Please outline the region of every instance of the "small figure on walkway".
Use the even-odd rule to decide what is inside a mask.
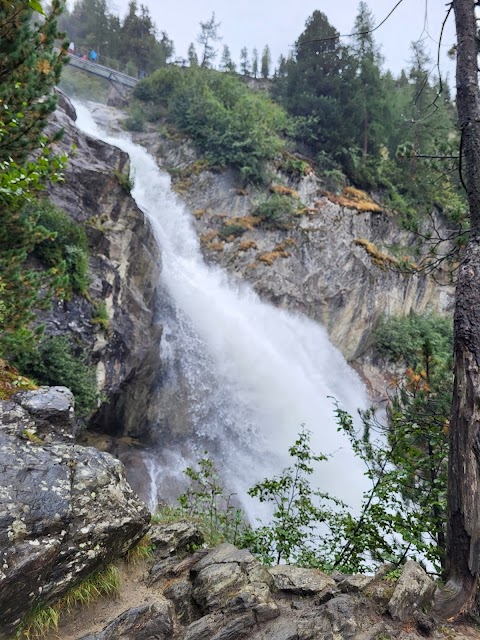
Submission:
[[[75,51],[75,46],[73,41],[72,40],[69,44],[68,51],[69,54],[73,55]]]
[[[144,79],[146,75],[144,70],[141,70],[139,73],[139,79]]]
[[[95,50],[93,48],[90,52],[89,56],[91,61],[95,63],[97,59],[97,54]]]
[[[82,56],[81,54],[81,59],[83,60],[87,60],[87,56],[85,52]]]

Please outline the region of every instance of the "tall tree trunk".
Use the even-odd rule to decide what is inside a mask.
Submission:
[[[474,0],[453,0],[457,37],[457,107],[462,139],[463,156],[471,223],[471,234],[459,275],[456,293],[456,304],[454,325],[455,377],[450,427],[450,444],[448,490],[447,554],[448,583],[436,596],[435,611],[443,617],[476,613],[480,546],[480,93],[478,85],[476,22]]]

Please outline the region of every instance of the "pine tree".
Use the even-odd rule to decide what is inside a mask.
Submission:
[[[361,0],[354,25],[353,54],[358,66],[358,82],[352,88],[352,99],[356,107],[351,109],[352,117],[357,121],[359,134],[356,140],[357,146],[362,150],[362,164],[365,165],[368,155],[378,154],[380,148],[387,137],[383,127],[387,103],[384,84],[381,73],[382,58],[373,38],[372,30],[375,25],[374,17],[366,2]]]
[[[271,61],[271,57],[270,50],[268,45],[266,45],[263,51],[261,61],[261,74],[262,78],[266,79],[269,77],[270,73]]]
[[[50,11],[40,20],[27,3],[20,0],[11,0],[0,5],[0,266],[0,356],[8,355],[18,342],[32,342],[37,334],[29,328],[34,308],[46,304],[57,285],[62,285],[52,272],[42,273],[26,267],[26,261],[34,246],[49,236],[48,232],[38,224],[38,214],[27,209],[26,205],[36,192],[44,187],[49,180],[58,178],[63,160],[50,156],[51,145],[59,136],[48,138],[43,133],[49,115],[54,109],[57,102],[52,89],[58,81],[66,54],[65,47],[58,52],[54,50],[57,33],[57,19],[62,9],[61,1],[53,0]]]
[[[220,66],[220,69],[225,72],[235,73],[236,69],[236,66],[231,57],[230,48],[226,45],[224,45],[223,50]]]
[[[198,58],[195,47],[193,43],[190,43],[187,54],[188,58],[189,66],[192,67],[197,67],[199,64]]]
[[[214,44],[222,39],[217,32],[222,23],[215,22],[215,13],[212,13],[212,17],[208,21],[200,23],[201,31],[197,39],[198,43],[203,46],[203,50],[201,66],[207,68],[212,67],[213,62],[217,54]]]
[[[258,51],[255,47],[252,52],[252,74],[254,78],[257,78],[258,74],[258,65],[259,67],[258,60]]]
[[[8,2],[0,4],[0,121],[6,129],[0,139],[0,162],[8,161],[11,157],[16,162],[24,160],[31,152],[39,146],[39,137],[45,126],[48,115],[55,109],[56,101],[52,89],[58,83],[65,58],[65,50],[57,54],[53,49],[57,31],[56,19],[61,10],[61,4],[59,0],[52,3],[51,13],[41,22],[38,18],[31,24],[34,19],[32,10],[23,1]]]
[[[250,75],[250,64],[248,56],[248,51],[246,47],[245,47],[241,49],[240,56],[240,69],[242,74],[246,76]]]

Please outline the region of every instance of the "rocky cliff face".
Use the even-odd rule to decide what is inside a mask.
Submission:
[[[79,132],[74,123],[75,111],[66,98],[62,97],[60,107],[51,122],[52,129],[64,128],[65,134],[59,146],[71,156],[65,171],[65,181],[52,186],[50,199],[65,210],[72,218],[85,227],[89,239],[91,283],[86,297],[75,296],[72,300],[57,303],[42,319],[47,325],[47,333],[68,333],[88,349],[96,366],[98,386],[103,398],[106,398],[95,418],[95,423],[104,430],[115,433],[141,423],[143,413],[146,409],[148,390],[156,372],[160,368],[159,351],[161,328],[155,321],[154,309],[161,266],[157,245],[148,221],[136,205],[120,176],[128,176],[128,155],[116,148]],[[107,313],[108,320],[101,323],[95,321],[100,309]]]
[[[72,393],[63,386],[16,394],[11,401],[0,401],[0,448],[2,459],[0,467],[0,639],[14,638],[14,632],[23,616],[37,604],[48,604],[62,596],[83,577],[124,554],[146,531],[151,516],[126,482],[122,464],[106,453],[74,444],[75,426]]]
[[[373,379],[376,374],[370,366],[371,357],[368,350],[372,334],[382,315],[405,315],[411,312],[450,312],[453,304],[453,291],[448,272],[441,269],[433,277],[423,272],[407,274],[403,266],[403,255],[414,256],[409,262],[420,262],[427,254],[430,247],[419,244],[418,237],[402,229],[396,216],[371,200],[367,195],[353,190],[340,198],[325,191],[325,184],[313,173],[296,177],[278,172],[273,177],[273,192],[290,194],[296,211],[284,225],[261,224],[252,215],[257,205],[269,195],[264,189],[242,187],[237,176],[232,171],[214,172],[207,168],[187,139],[150,133],[136,135],[136,139],[151,150],[161,166],[172,174],[173,187],[192,209],[206,259],[223,266],[235,276],[247,280],[262,297],[279,306],[303,313],[326,327],[334,344],[339,347],[350,362],[362,364],[363,372]],[[442,232],[449,233],[445,223],[438,214],[435,222]],[[236,232],[229,235],[229,224]]]

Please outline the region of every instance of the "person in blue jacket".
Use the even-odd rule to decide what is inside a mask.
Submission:
[[[93,48],[90,52],[89,56],[91,61],[94,62],[96,62],[97,58],[97,54],[95,50]]]

